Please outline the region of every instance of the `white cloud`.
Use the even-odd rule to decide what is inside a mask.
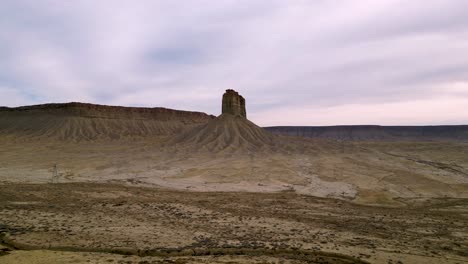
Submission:
[[[434,90],[442,95],[456,96],[461,97],[468,97],[468,82],[451,82],[453,83],[448,83],[444,85],[441,85],[435,88],[434,89]]]
[[[462,0],[402,1],[395,0],[351,2],[321,1],[246,1],[158,1],[146,0],[138,1],[116,0],[63,2],[55,0],[30,1],[26,0],[6,0],[0,4],[0,86],[13,87],[16,98],[28,98],[27,102],[34,103],[77,101],[108,104],[160,106],[219,113],[221,93],[227,88],[238,89],[247,99],[249,115],[262,124],[280,125],[292,122],[290,114],[295,113],[294,124],[315,125],[320,118],[311,119],[305,114],[317,109],[328,115],[334,110],[361,113],[354,115],[333,114],[330,122],[323,120],[319,124],[367,123],[410,122],[423,123],[460,122],[468,110],[458,109],[451,115],[434,115],[430,118],[416,108],[412,111],[414,118],[408,119],[398,107],[426,107],[448,102],[444,96],[465,96],[464,88],[454,85],[468,83],[468,62],[463,55],[468,53],[468,2]],[[392,114],[378,114],[380,110],[370,111],[370,107],[389,110]]]
[[[451,97],[444,97],[421,100],[374,104],[347,104],[333,107],[315,108],[304,107],[294,108],[284,108],[257,113],[250,117],[260,125],[265,126],[275,126],[279,124],[283,125],[300,126],[306,124],[314,126],[347,125],[363,124],[368,125],[431,125],[456,124],[464,124],[468,123],[468,111],[465,110],[468,103],[468,97],[463,98]]]
[[[14,89],[6,87],[1,87],[0,85],[0,106],[7,106],[9,107],[22,106],[34,103],[34,100],[32,100],[26,95],[22,92],[16,89]]]

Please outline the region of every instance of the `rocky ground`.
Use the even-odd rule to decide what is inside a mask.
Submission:
[[[423,198],[399,199],[400,207],[365,206],[342,200],[312,197],[290,192],[264,193],[212,192],[193,192],[97,183],[19,184],[0,184],[0,263],[211,263],[468,263],[468,199],[445,198],[429,199]]]

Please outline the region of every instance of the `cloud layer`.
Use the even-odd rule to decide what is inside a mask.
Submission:
[[[155,1],[105,0],[100,1],[7,0],[0,2],[0,105],[13,106],[51,102],[79,101],[104,104],[142,106],[161,106],[219,114],[221,96],[225,88],[234,88],[247,98],[248,116],[259,125],[318,125],[351,124],[413,125],[430,124],[468,124],[468,15],[468,0],[370,1],[232,0]]]

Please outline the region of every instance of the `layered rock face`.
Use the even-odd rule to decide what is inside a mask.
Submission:
[[[236,116],[240,116],[246,118],[246,114],[245,99],[237,92],[231,89],[227,89],[223,96],[222,105],[222,114],[231,114]]]
[[[51,114],[55,116],[73,116],[85,118],[96,118],[119,119],[127,118],[138,119],[149,119],[161,121],[173,121],[171,120],[181,121],[187,123],[204,123],[215,117],[201,112],[177,110],[160,107],[149,108],[147,107],[129,107],[117,106],[101,105],[86,103],[72,102],[70,103],[54,103],[16,107],[11,108],[7,107],[0,107],[0,118],[4,115],[12,115],[17,114],[28,115]]]
[[[199,112],[182,111],[158,107],[154,108],[110,106],[81,103],[72,103],[35,105],[12,108],[0,108],[0,135],[35,139],[42,138],[79,141],[83,140],[114,139],[154,136],[174,135],[188,128],[204,124],[215,117]]]

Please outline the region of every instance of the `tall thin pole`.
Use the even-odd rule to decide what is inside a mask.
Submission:
[[[58,171],[57,164],[54,164],[53,169],[52,183],[58,183]]]

